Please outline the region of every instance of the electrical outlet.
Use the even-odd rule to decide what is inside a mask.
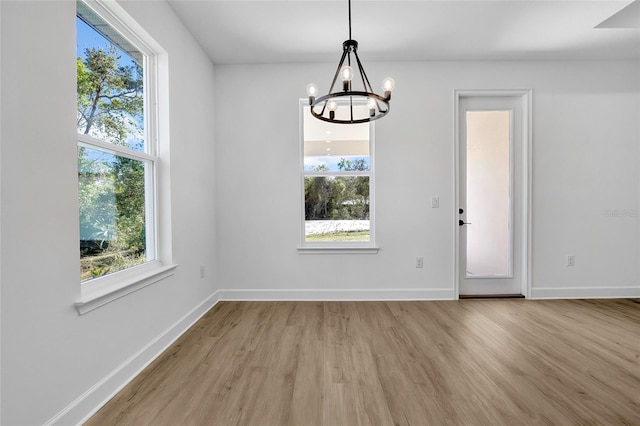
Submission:
[[[206,266],[202,265],[200,267],[200,278],[204,278],[205,276],[205,267]]]
[[[432,201],[431,206],[433,208],[439,208],[439,197],[432,197]]]
[[[423,263],[424,265],[423,258],[424,257],[417,257],[416,260],[416,268],[423,268]]]
[[[571,255],[567,256],[567,266],[575,266],[575,256]]]

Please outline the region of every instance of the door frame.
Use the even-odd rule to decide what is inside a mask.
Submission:
[[[460,191],[459,172],[460,149],[459,108],[461,99],[469,97],[508,97],[519,98],[522,104],[522,156],[520,164],[522,174],[521,195],[521,212],[520,219],[522,224],[521,229],[521,293],[526,298],[530,298],[532,277],[531,263],[532,259],[532,165],[532,89],[508,90],[464,90],[454,89],[454,173],[453,180],[454,204],[455,208],[452,214],[453,219],[454,259],[454,299],[459,299],[460,230],[458,224],[459,195]]]

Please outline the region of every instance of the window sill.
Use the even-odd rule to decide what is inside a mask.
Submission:
[[[174,274],[177,264],[168,265],[160,265],[159,263],[152,265],[143,265],[148,267],[138,271],[131,270],[107,276],[99,282],[88,284],[83,284],[81,291],[81,299],[75,305],[79,315],[82,315],[138,290],[162,280]]]
[[[379,250],[379,247],[337,247],[298,247],[298,253],[301,254],[377,254]]]

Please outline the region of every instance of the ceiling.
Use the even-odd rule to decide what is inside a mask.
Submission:
[[[411,0],[352,0],[352,35],[359,43],[359,53],[363,61],[494,60],[525,60],[640,59],[640,0],[512,0],[508,1],[490,0]],[[342,42],[348,38],[348,0],[169,0],[169,4],[198,41],[215,64],[295,63],[338,62],[342,49]]]

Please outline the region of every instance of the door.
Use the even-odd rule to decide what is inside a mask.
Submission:
[[[458,100],[458,209],[455,213],[458,230],[458,283],[460,296],[519,295],[524,294],[522,284],[523,229],[522,176],[523,132],[523,96],[460,96]]]

